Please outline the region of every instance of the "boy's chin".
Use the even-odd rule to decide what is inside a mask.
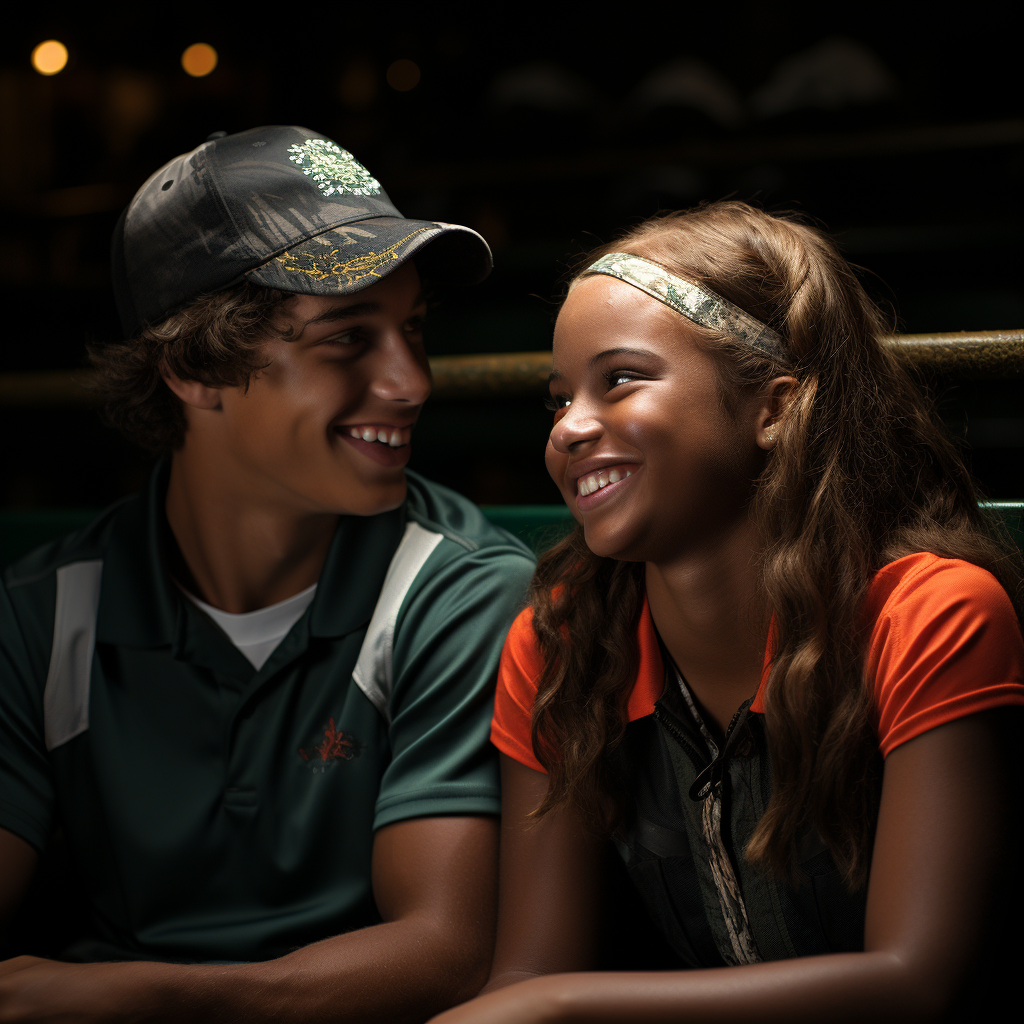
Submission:
[[[372,516],[392,511],[397,508],[405,501],[407,494],[407,483],[403,472],[400,481],[385,488],[381,488],[374,493],[368,489],[367,493],[361,495],[349,494],[342,498],[336,511],[340,514],[363,516]]]

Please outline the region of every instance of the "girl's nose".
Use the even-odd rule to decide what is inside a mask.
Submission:
[[[563,414],[551,430],[550,439],[552,446],[562,454],[568,454],[580,445],[588,441],[596,440],[601,434],[601,423],[587,407],[586,403],[581,400],[574,400],[568,404]]]

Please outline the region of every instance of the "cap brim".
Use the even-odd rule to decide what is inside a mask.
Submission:
[[[320,295],[350,294],[368,288],[414,256],[422,276],[435,285],[471,285],[481,282],[493,268],[490,247],[480,234],[462,225],[399,218],[379,217],[352,222],[318,235],[292,247],[245,275],[247,279],[263,286],[291,292]]]

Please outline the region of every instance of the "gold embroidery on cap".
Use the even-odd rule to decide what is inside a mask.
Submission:
[[[275,258],[286,271],[304,273],[318,281],[337,278],[341,287],[349,287],[369,276],[382,277],[377,271],[383,265],[394,262],[400,258],[399,250],[415,237],[428,229],[423,226],[390,246],[377,252],[371,251],[344,261],[338,259],[340,249],[336,248],[319,255],[300,253],[296,255],[286,252]]]

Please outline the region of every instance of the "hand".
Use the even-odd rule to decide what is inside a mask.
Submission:
[[[118,1006],[118,996],[121,986],[114,984],[133,964],[69,964],[26,955],[0,962],[0,1023],[30,1021],[36,1024],[81,1024],[85,1022],[114,1022],[124,1020],[138,1007]]]

